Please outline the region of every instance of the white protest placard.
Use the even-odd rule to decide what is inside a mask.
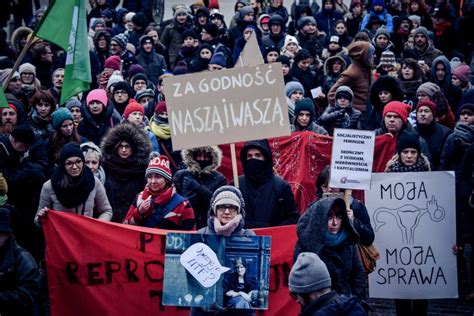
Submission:
[[[168,77],[164,79],[164,91],[166,98],[173,149],[182,149],[239,142],[243,141],[291,135],[284,86],[281,63],[273,63],[251,67],[243,67],[228,69],[212,72],[202,72],[194,74]]]
[[[186,251],[181,254],[180,259],[181,264],[204,288],[209,288],[219,281],[221,275],[231,269],[221,265],[214,251],[210,247],[203,243],[195,243],[189,247]]]
[[[456,243],[455,196],[455,178],[453,172],[443,172],[378,173],[373,174],[371,189],[365,195],[367,208],[375,234],[374,244],[380,253],[380,258],[377,262],[376,270],[369,275],[369,296],[379,298],[416,299],[429,299],[452,298],[458,297],[456,263],[456,257],[452,251],[452,246]]]
[[[375,141],[375,132],[371,131],[354,130],[350,129],[335,129],[333,143],[331,161],[330,180],[329,185],[330,187],[346,189],[357,189],[366,190],[370,188]]]

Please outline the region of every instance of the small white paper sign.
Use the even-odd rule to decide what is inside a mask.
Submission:
[[[314,99],[318,98],[321,93],[322,93],[322,88],[320,87],[319,87],[312,89],[311,92],[313,99]]]
[[[210,247],[203,243],[195,243],[188,248],[180,257],[180,263],[204,288],[209,288],[216,284],[219,280],[222,273],[223,274],[231,269],[221,265],[214,251]]]

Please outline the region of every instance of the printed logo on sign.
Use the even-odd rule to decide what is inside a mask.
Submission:
[[[340,182],[342,183],[346,183],[347,179],[347,177],[342,177],[344,178],[341,178]]]
[[[340,182],[344,184],[347,183],[360,183],[360,181],[358,180],[353,180],[349,179],[346,177],[342,177],[340,181]]]

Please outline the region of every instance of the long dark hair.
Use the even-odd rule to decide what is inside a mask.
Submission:
[[[78,144],[79,146],[81,142],[81,138],[78,133],[76,127],[73,122],[73,133],[69,136],[67,137],[62,134],[59,126],[58,129],[54,130],[51,137],[51,142],[52,146],[51,146],[53,154],[52,155],[55,163],[57,163],[59,160],[61,150],[65,144],[72,142]]]

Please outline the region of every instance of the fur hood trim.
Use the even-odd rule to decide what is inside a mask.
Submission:
[[[183,161],[187,166],[189,171],[193,173],[205,173],[209,174],[216,170],[221,165],[222,157],[222,152],[219,147],[215,146],[206,146],[204,147],[194,148],[190,149],[186,149],[181,151]],[[212,158],[212,163],[208,166],[201,170],[201,168],[194,158],[195,153],[199,151],[204,151],[210,153]]]
[[[132,157],[134,157],[139,165],[148,165],[150,152],[151,152],[151,144],[145,133],[137,127],[130,123],[125,123],[116,126],[108,130],[101,143],[101,148],[104,160],[110,160],[114,155],[114,150],[118,143],[123,140],[128,142],[133,147],[133,153]]]

